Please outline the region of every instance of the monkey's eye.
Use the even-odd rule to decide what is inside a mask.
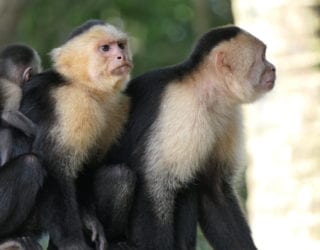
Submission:
[[[102,45],[100,48],[100,49],[102,52],[106,52],[110,50],[110,46],[106,44],[107,45]]]
[[[121,42],[118,42],[118,47],[121,49],[125,49],[125,43]]]

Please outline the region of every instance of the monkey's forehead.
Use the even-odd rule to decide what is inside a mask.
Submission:
[[[252,46],[257,48],[258,49],[264,49],[266,48],[266,44],[258,38],[252,34],[244,30],[235,38],[236,42],[238,42],[242,44],[250,45],[252,48]]]
[[[125,41],[129,40],[127,34],[122,31],[114,26],[109,24],[104,24],[106,25],[95,25],[85,32],[79,35],[78,35],[67,41],[65,45],[61,46],[66,48],[73,45],[80,46],[87,46],[88,44],[107,43],[115,42],[120,41]]]
[[[91,36],[97,37],[104,38],[107,40],[112,41],[127,40],[128,38],[127,34],[122,31],[114,26],[109,24],[105,24],[107,25],[98,25],[93,27],[88,31],[88,35]]]

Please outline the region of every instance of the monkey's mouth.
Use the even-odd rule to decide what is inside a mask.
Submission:
[[[272,90],[275,85],[276,76],[275,74],[271,74],[265,81],[263,84],[263,87],[264,89],[270,91],[268,90]]]
[[[270,80],[266,82],[265,85],[266,89],[270,90],[273,89],[273,88],[275,84],[275,80]]]
[[[132,64],[128,62],[126,62],[124,63],[112,70],[112,74],[117,75],[121,75],[126,74],[130,72],[132,68]]]

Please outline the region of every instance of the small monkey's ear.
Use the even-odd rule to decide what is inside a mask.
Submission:
[[[33,69],[31,68],[33,67],[29,67],[25,69],[22,76],[22,84],[23,84],[31,79]]]

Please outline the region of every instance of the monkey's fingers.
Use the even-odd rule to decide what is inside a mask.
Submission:
[[[91,224],[90,228],[91,234],[91,241],[94,242],[97,240],[98,234],[98,233],[94,225]]]
[[[108,249],[108,246],[104,231],[103,227],[97,218],[88,213],[85,213],[83,216],[83,220],[86,228],[90,231],[91,235],[91,241],[95,243],[95,249],[98,250],[104,250]]]
[[[106,239],[103,234],[103,237],[99,237],[98,241],[97,239],[96,242],[96,249],[99,250],[107,250],[108,248],[108,244]]]
[[[15,241],[10,241],[12,240],[5,242],[1,244],[0,245],[0,250],[16,250],[21,249],[21,244]]]
[[[95,243],[96,247],[97,250],[104,250],[108,249],[108,245],[104,232],[103,228],[99,222],[97,223],[92,223],[91,232],[92,232],[91,241]]]
[[[0,244],[0,250],[42,250],[42,248],[38,243],[37,241],[30,237],[20,237],[22,238],[12,239],[8,240]]]

